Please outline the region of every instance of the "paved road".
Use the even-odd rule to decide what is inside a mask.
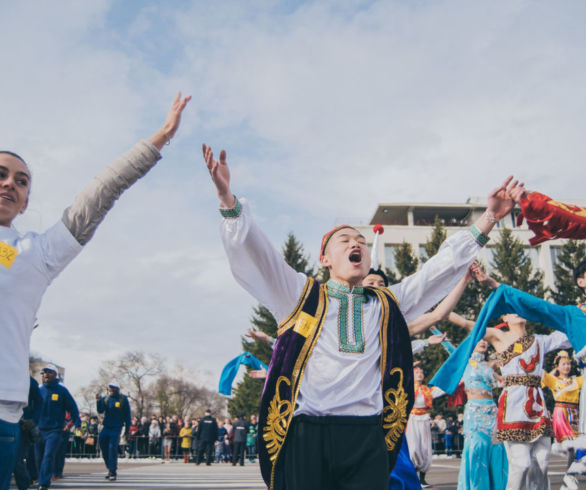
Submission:
[[[245,490],[265,489],[257,464],[249,464],[243,467],[227,465],[197,466],[193,464],[186,465],[181,462],[163,463],[159,462],[121,463],[118,474],[120,478],[115,482],[104,481],[105,470],[102,463],[68,462],[65,469],[65,478],[52,484],[51,489],[111,489],[119,488],[128,489],[181,489],[186,488],[212,490],[232,489]],[[456,489],[459,464],[458,459],[435,459],[427,479],[434,489],[450,490]],[[552,456],[550,471],[551,488],[556,490],[560,487],[566,462],[560,457]],[[586,476],[580,476],[580,488],[586,488]]]

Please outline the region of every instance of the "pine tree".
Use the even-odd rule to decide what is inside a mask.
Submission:
[[[491,264],[493,271],[493,275],[497,281],[504,283],[538,297],[543,297],[545,292],[543,284],[543,273],[539,271],[534,272],[530,257],[526,252],[524,247],[521,241],[513,236],[510,229],[504,228],[500,233],[499,239],[494,248],[493,258]]]
[[[530,258],[521,241],[513,236],[510,229],[505,228],[501,230],[499,238],[494,247],[491,265],[493,271],[491,275],[499,282],[507,284],[537,297],[543,298],[545,291],[543,284],[543,273],[540,271],[534,271]],[[529,333],[546,334],[551,333],[550,329],[545,326],[536,323],[528,322],[526,328]]]
[[[445,227],[437,215],[435,215],[433,228],[431,236],[423,245],[426,253],[426,257],[421,259],[424,263],[426,261],[430,258],[435,255],[446,238],[447,234]]]
[[[586,243],[572,240],[570,240],[561,247],[554,266],[555,284],[555,289],[550,291],[552,299],[558,304],[562,305],[575,304],[582,301],[583,294],[575,284],[573,278],[573,270],[580,262],[586,258]]]
[[[251,378],[247,375],[234,389],[233,398],[228,401],[228,412],[233,418],[241,413],[245,413],[249,415],[257,414],[264,384],[264,380]],[[297,271],[302,272],[309,276],[314,276],[314,269],[309,267],[309,259],[304,253],[303,247],[297,240],[293,233],[289,233],[282,250],[283,255],[287,263]],[[260,304],[254,310],[251,322],[254,327],[272,337],[276,338],[278,325],[270,311]],[[272,355],[272,347],[265,342],[243,338],[242,343],[243,351],[249,352],[263,362],[268,365]]]
[[[419,261],[417,257],[413,252],[413,246],[409,243],[404,241],[393,250],[396,268],[400,276],[400,280],[415,273],[417,269]]]

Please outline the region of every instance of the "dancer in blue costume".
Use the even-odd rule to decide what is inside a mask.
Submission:
[[[508,472],[508,466],[505,449],[502,443],[498,443],[494,439],[497,408],[492,396],[492,389],[497,386],[497,376],[485,359],[485,354],[489,344],[485,340],[481,340],[477,345],[466,368],[464,375],[464,382],[468,400],[465,407],[463,432],[465,439],[458,481],[458,490],[500,490],[506,487]]]

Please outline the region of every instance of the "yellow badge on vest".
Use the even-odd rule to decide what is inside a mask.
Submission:
[[[0,264],[9,269],[10,269],[15,259],[18,254],[18,250],[7,244],[3,242],[0,242]]]
[[[317,323],[317,319],[314,317],[302,311],[298,315],[293,331],[307,338],[311,331],[316,327]]]
[[[51,400],[54,401],[58,401],[59,399],[59,395],[57,393],[53,393],[51,396]]]
[[[115,403],[115,407],[118,408],[120,407],[120,402],[118,401],[116,402]]]

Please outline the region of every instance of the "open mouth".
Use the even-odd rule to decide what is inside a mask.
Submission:
[[[361,255],[359,251],[354,251],[350,254],[349,258],[350,262],[354,263],[358,263],[361,262]]]
[[[0,198],[13,202],[15,202],[15,199],[11,196],[6,194],[2,194],[1,196],[0,194]]]

